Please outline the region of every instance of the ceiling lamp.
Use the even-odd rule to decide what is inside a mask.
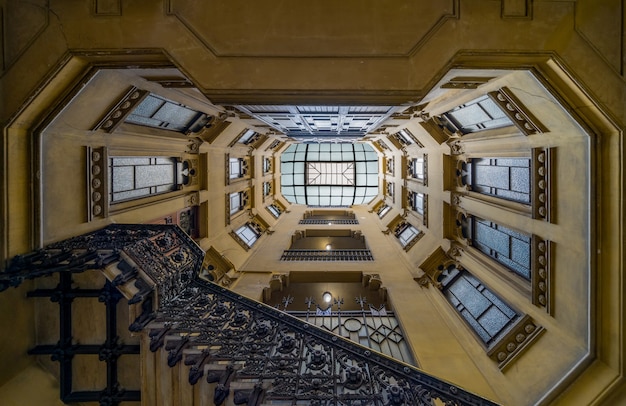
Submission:
[[[330,303],[332,299],[332,294],[329,292],[327,291],[323,293],[322,297],[325,303]]]

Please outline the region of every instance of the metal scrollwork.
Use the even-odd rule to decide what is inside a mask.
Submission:
[[[141,303],[141,312],[130,326],[131,331],[143,331],[148,335],[150,351],[167,351],[168,366],[174,367],[182,360],[189,368],[189,383],[193,385],[203,377],[214,384],[214,401],[217,406],[229,400],[236,404],[259,405],[263,403],[276,401],[315,405],[431,405],[434,398],[447,405],[494,405],[490,401],[464,391],[421,371],[266,305],[241,296],[218,285],[199,278],[204,252],[176,226],[160,225],[111,225],[105,229],[55,244],[45,250],[14,259],[10,271],[0,276],[0,287],[19,284],[21,280],[57,272],[73,272],[100,267],[117,261],[119,272],[125,274],[124,281],[133,281],[139,292],[131,299]],[[114,357],[118,347],[102,348],[101,357]]]

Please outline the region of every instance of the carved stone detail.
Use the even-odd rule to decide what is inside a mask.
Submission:
[[[185,207],[189,207],[196,206],[200,204],[200,193],[198,192],[192,192],[194,193],[190,193],[185,196]]]
[[[532,254],[532,274],[531,278],[532,284],[532,303],[545,309],[548,313],[552,315],[554,310],[553,307],[551,291],[552,287],[551,281],[552,273],[552,252],[554,249],[554,243],[550,241],[542,239],[534,234],[532,237],[532,246],[531,250]]]
[[[493,361],[497,363],[500,370],[504,370],[527,349],[529,345],[537,339],[545,331],[543,327],[537,325],[528,315],[525,315],[518,320],[513,328],[503,337],[499,341],[494,347],[489,350],[487,354]]]
[[[91,221],[97,218],[105,218],[108,213],[108,188],[107,183],[108,179],[106,175],[107,172],[108,160],[107,152],[105,147],[91,148],[93,147],[86,147],[87,169],[87,189],[88,195],[87,220]]]
[[[441,86],[441,88],[450,89],[475,89],[493,79],[493,77],[455,77]]]
[[[532,196],[533,218],[540,219],[550,222],[555,222],[555,215],[554,211],[552,187],[553,179],[552,168],[554,164],[556,156],[556,148],[533,148],[532,153],[532,166],[533,173],[531,174],[532,182]]]
[[[144,98],[148,96],[149,92],[148,91],[139,89],[133,86],[125,94],[117,104],[106,114],[104,118],[93,127],[93,131],[101,129],[109,133],[115,130]]]
[[[489,92],[488,95],[494,102],[500,106],[502,110],[513,123],[523,134],[528,135],[547,132],[548,130],[523,104],[506,86],[497,91]]]

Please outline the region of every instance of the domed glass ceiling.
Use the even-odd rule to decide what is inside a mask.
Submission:
[[[314,206],[347,206],[355,204],[367,204],[378,195],[378,155],[369,144],[361,143],[303,143],[290,145],[281,155],[281,193],[289,202]]]

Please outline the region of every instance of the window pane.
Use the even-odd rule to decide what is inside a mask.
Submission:
[[[470,186],[472,191],[479,193],[528,204],[530,203],[530,186],[531,178],[530,171],[531,160],[528,158],[515,159],[507,158],[476,158],[468,162],[465,170],[468,176],[464,177],[464,181]]]
[[[189,108],[181,104],[150,93],[141,103],[139,103],[125,121],[130,123],[159,128],[182,132],[186,132],[189,128],[203,113],[197,111]]]
[[[484,253],[529,281],[531,277],[531,263],[530,259],[531,251],[531,237],[495,223],[474,217],[469,220],[472,222],[472,245]]]
[[[498,105],[487,96],[483,96],[458,107],[444,114],[445,117],[457,128],[463,133],[469,133],[491,128],[495,128],[512,125],[512,123],[501,110]]]
[[[177,164],[175,158],[167,157],[111,157],[109,160],[109,185],[110,203],[134,199],[167,192],[177,189]]]
[[[505,333],[518,317],[517,313],[503,302],[477,279],[467,272],[455,269],[451,271],[445,270],[441,278],[443,294],[480,338],[488,348],[496,342],[499,336]]]

